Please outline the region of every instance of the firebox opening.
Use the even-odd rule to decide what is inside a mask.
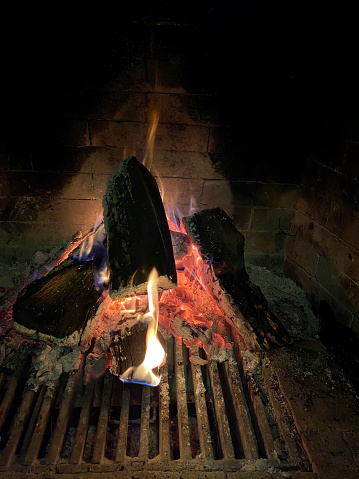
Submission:
[[[238,4],[213,1],[178,4],[130,4],[128,14],[119,2],[95,9],[62,9],[45,21],[42,2],[23,7],[19,13],[12,3],[2,7],[1,43],[8,46],[2,58],[0,134],[0,478],[17,472],[72,475],[122,471],[130,477],[153,470],[159,477],[179,472],[223,474],[260,472],[264,477],[279,474],[324,479],[358,477],[357,463],[359,295],[358,122],[358,54],[349,19],[357,17],[344,7],[314,9]],[[162,379],[157,389],[122,383],[116,378],[126,370],[128,334],[142,351],[146,336],[133,329],[138,313],[122,295],[135,266],[124,273],[128,254],[123,255],[111,282],[104,269],[102,286],[93,287],[93,273],[98,264],[66,257],[80,243],[102,213],[108,178],[133,154],[173,202],[171,237],[164,241],[147,229],[143,241],[125,241],[132,225],[122,229],[112,264],[118,262],[119,251],[135,249],[137,258],[151,244],[154,258],[166,269],[163,252],[176,243],[177,268],[172,264],[162,275],[158,336],[167,354],[167,362],[152,372]],[[109,211],[116,211],[112,225],[137,217],[148,204],[145,193],[133,209],[117,210],[108,197]],[[140,314],[146,315],[146,274],[135,278],[137,290],[131,292]],[[231,239],[218,243],[222,256],[211,255],[206,239],[219,240],[224,229]],[[60,275],[70,287],[65,301],[58,293]],[[51,283],[50,295],[37,295],[36,288]],[[84,305],[80,300],[84,281],[89,293]],[[182,236],[192,226],[192,243]],[[42,313],[34,323],[34,310]],[[40,309],[45,296],[51,300]],[[346,34],[339,34],[342,21]]]

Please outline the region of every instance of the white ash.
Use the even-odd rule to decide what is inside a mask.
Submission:
[[[319,321],[312,311],[310,304],[304,291],[296,285],[296,283],[289,278],[280,277],[275,275],[263,267],[247,264],[246,269],[252,282],[259,287],[267,300],[270,309],[279,319],[285,327],[293,340],[302,340],[306,339],[314,340],[318,338],[319,326]]]
[[[69,373],[78,370],[80,366],[82,350],[77,346],[70,348],[59,346],[44,345],[35,352],[35,358],[33,359],[30,376],[28,382],[31,388],[35,391],[43,384],[50,386],[60,377],[62,373]]]

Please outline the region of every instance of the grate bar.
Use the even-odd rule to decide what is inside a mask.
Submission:
[[[103,459],[105,450],[106,442],[108,420],[111,397],[113,382],[113,375],[106,374],[103,381],[103,385],[102,398],[100,412],[97,426],[96,435],[96,440],[92,460],[93,463],[101,463]]]
[[[267,458],[276,460],[281,454],[280,444],[274,441],[270,420],[267,414],[260,394],[258,394],[258,389],[250,370],[249,372],[245,362],[241,357],[241,365],[243,369],[244,377],[248,378],[248,389],[256,417],[260,426],[260,430]]]
[[[20,366],[12,376],[6,389],[6,392],[0,407],[0,429],[2,428],[6,417],[13,401],[18,383],[23,370]]]
[[[46,457],[45,462],[47,464],[54,464],[58,461],[62,447],[71,411],[71,407],[74,401],[75,393],[82,374],[84,362],[84,358],[82,355],[80,366],[77,372],[70,375],[65,390],[63,399],[56,424],[53,436],[51,440],[49,452]]]
[[[175,362],[176,379],[177,399],[178,423],[179,429],[180,455],[181,459],[188,460],[192,458],[190,446],[189,422],[188,417],[187,400],[183,362],[182,340],[176,339],[175,346],[176,361]]]
[[[43,385],[40,391],[36,401],[28,426],[23,440],[21,449],[20,453],[20,457],[25,457],[27,451],[30,443],[31,439],[41,407],[42,403],[47,387]]]
[[[160,422],[159,428],[160,442],[159,448],[161,460],[164,461],[168,461],[170,458],[170,439],[169,404],[169,395],[168,372],[167,361],[161,369],[161,379],[159,395],[159,400]]]
[[[76,432],[75,440],[70,462],[73,464],[80,464],[85,446],[88,428],[89,422],[89,418],[94,387],[94,383],[93,379],[88,385],[87,383],[84,397],[83,404],[80,415],[78,426]]]
[[[227,376],[230,391],[235,414],[236,417],[242,444],[244,455],[246,459],[259,459],[257,442],[246,402],[244,393],[243,386],[232,350],[228,351],[229,356],[229,360],[225,362],[225,369]]]
[[[128,430],[129,413],[130,399],[130,388],[129,384],[124,383],[123,387],[122,402],[118,435],[118,441],[116,455],[116,462],[124,462],[126,455],[126,450]]]
[[[55,382],[52,390],[47,389],[44,395],[42,402],[41,407],[35,426],[28,449],[27,450],[23,463],[26,465],[32,465],[36,461],[47,425],[50,415],[51,409],[51,405],[56,394],[59,383],[59,377]]]
[[[141,419],[140,442],[139,459],[144,461],[148,460],[149,452],[149,437],[150,415],[150,387],[145,385],[142,389]]]
[[[205,388],[202,375],[201,366],[191,363],[191,366],[193,378],[193,382],[195,397],[196,414],[197,420],[200,444],[201,454],[204,458],[213,459],[214,457],[209,423],[206,402],[204,392],[205,394]],[[199,356],[199,349],[195,345],[189,348],[191,356]]]
[[[33,403],[36,396],[36,394],[32,389],[28,389],[25,394],[22,401],[21,405],[16,415],[11,431],[10,436],[5,448],[1,453],[0,462],[1,465],[10,466],[16,451],[19,442],[22,434],[24,430],[26,421],[31,409]]]
[[[217,362],[209,360],[208,367],[209,374],[214,401],[214,404],[218,423],[218,427],[224,459],[234,459],[235,456],[232,443],[230,430],[226,413],[225,405],[218,371]]]

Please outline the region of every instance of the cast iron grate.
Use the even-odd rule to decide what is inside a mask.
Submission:
[[[204,351],[195,347],[188,348],[172,336],[167,342],[167,364],[161,369],[162,380],[158,388],[123,383],[107,372],[102,378],[85,383],[83,379],[83,366],[74,374],[62,374],[51,390],[44,386],[35,392],[26,386],[26,378],[31,365],[30,360],[11,376],[2,378],[0,414],[1,439],[0,444],[0,477],[12,471],[37,473],[41,476],[50,473],[66,473],[73,474],[118,471],[166,471],[170,475],[174,471],[238,471],[250,463],[261,470],[269,467],[287,470],[309,470],[309,464],[301,448],[299,436],[293,434],[291,412],[282,404],[283,417],[274,417],[272,402],[280,400],[274,395],[268,396],[260,385],[253,386],[253,377],[245,368],[237,351],[229,351],[229,360],[222,363],[209,360],[206,365],[192,364],[189,359],[191,355],[205,359]]]

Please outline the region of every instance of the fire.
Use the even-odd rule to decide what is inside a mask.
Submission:
[[[143,165],[145,165],[149,171],[150,170],[153,162],[154,148],[156,136],[157,129],[159,121],[160,114],[158,109],[154,109],[151,113],[150,124],[148,132],[147,145],[146,153],[143,161]]]
[[[157,337],[158,321],[159,312],[158,291],[157,283],[158,277],[157,270],[154,268],[150,274],[147,288],[149,305],[149,311],[143,315],[138,316],[138,321],[143,321],[147,323],[146,347],[146,353],[143,363],[136,367],[133,366],[129,368],[121,375],[118,377],[124,382],[133,382],[153,386],[157,386],[160,381],[160,377],[155,375],[152,370],[157,367],[161,366],[165,357],[165,352]]]

